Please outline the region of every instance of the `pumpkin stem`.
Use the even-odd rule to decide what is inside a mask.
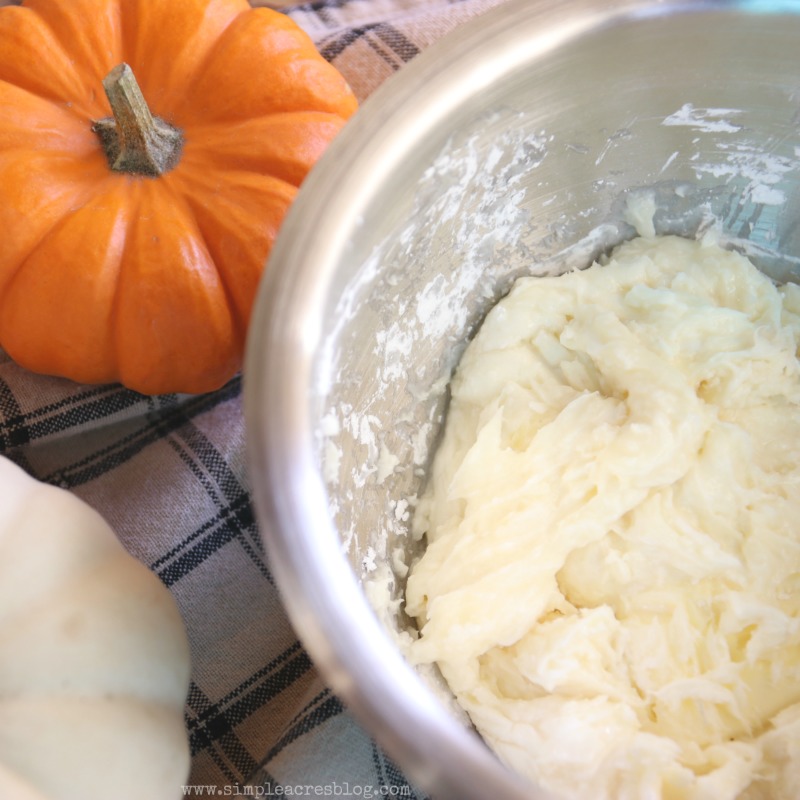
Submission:
[[[98,136],[102,144],[111,169],[119,172],[156,177],[172,169],[179,162],[184,140],[182,132],[162,119],[151,114],[133,72],[128,64],[122,63],[112,69],[102,82],[114,116],[94,121],[91,128]]]

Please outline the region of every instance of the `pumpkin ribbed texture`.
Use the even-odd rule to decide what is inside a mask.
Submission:
[[[340,74],[318,54],[310,38],[287,16],[265,9],[252,9],[245,0],[29,0],[23,6],[0,9],[0,344],[18,363],[32,370],[88,383],[119,382],[142,393],[203,392],[218,388],[240,368],[246,332],[257,285],[277,231],[304,177],[356,108],[356,99]],[[178,129],[185,139],[177,166],[157,177],[112,172],[93,123],[111,115],[102,80],[122,62],[130,65],[152,114]]]

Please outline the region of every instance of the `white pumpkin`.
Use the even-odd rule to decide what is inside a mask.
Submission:
[[[189,751],[183,711],[189,680],[189,651],[184,626],[173,598],[154,573],[127,552],[101,516],[72,493],[34,480],[9,460],[0,455],[0,799],[7,800],[172,800],[181,796],[189,767]]]

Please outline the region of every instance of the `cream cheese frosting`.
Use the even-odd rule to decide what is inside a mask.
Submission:
[[[621,244],[604,262],[557,277],[521,278],[487,316],[453,377],[445,430],[414,518],[414,535],[427,537],[424,555],[411,567],[406,589],[406,611],[419,622],[420,636],[409,649],[415,664],[437,663],[451,690],[486,741],[509,766],[562,798],[586,799],[798,800],[800,786],[800,286],[776,286],[743,256],[707,241],[651,236]]]

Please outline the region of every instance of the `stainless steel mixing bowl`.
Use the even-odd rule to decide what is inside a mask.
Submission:
[[[588,265],[592,258],[651,223],[657,232],[690,235],[716,225],[724,242],[748,253],[758,266],[780,281],[798,276],[800,163],[800,3],[774,0],[598,2],[594,0],[513,0],[459,29],[418,57],[367,101],[309,177],[280,234],[256,304],[245,368],[245,404],[253,494],[272,566],[296,629],[329,684],[412,779],[439,798],[538,798],[545,794],[521,783],[492,756],[449,703],[434,674],[419,674],[402,657],[402,641],[414,628],[402,613],[403,568],[415,551],[407,529],[446,406],[446,382],[466,342],[487,310],[520,274],[545,274]]]

